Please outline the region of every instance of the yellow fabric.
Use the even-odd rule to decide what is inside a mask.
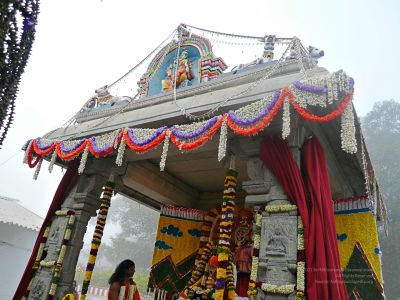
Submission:
[[[154,250],[152,264],[153,266],[166,257],[170,255],[173,262],[176,264],[189,256],[197,250],[199,246],[199,236],[194,236],[189,233],[189,230],[197,229],[200,232],[202,222],[198,221],[183,219],[162,215],[161,214],[159,221],[156,239],[156,242],[161,241],[165,243],[166,247],[172,247],[172,249],[162,249],[155,247]],[[171,224],[182,233],[182,236],[175,236],[172,234],[161,233],[163,228],[168,228]]]
[[[347,214],[335,214],[336,230],[338,235],[347,234],[346,238],[342,240],[338,240],[339,253],[340,257],[341,267],[345,268],[349,261],[357,240],[361,244],[370,264],[372,267],[380,283],[383,284],[380,261],[379,255],[375,253],[375,249],[379,247],[377,228],[375,219],[371,212],[357,212],[359,213]]]

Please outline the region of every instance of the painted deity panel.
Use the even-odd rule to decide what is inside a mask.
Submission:
[[[201,81],[199,75],[200,74],[199,65],[201,56],[199,51],[195,46],[185,45],[180,48],[177,62],[177,66],[175,66],[175,61],[177,57],[177,48],[167,54],[156,72],[149,81],[149,87],[148,94],[149,96],[173,90],[173,85],[176,78],[176,87],[179,88],[190,86]]]

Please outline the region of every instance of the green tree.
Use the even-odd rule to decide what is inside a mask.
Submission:
[[[371,111],[362,120],[364,134],[367,145],[368,151],[372,160],[381,191],[387,204],[389,223],[389,238],[381,238],[381,246],[383,254],[382,259],[383,274],[385,283],[385,292],[388,299],[397,299],[400,295],[400,286],[398,282],[400,268],[397,262],[400,255],[400,206],[398,200],[400,193],[400,103],[393,100],[389,100],[376,103]]]
[[[151,265],[153,251],[159,215],[159,212],[145,206],[141,205],[133,200],[117,195],[112,201],[111,207],[109,212],[108,221],[119,224],[121,231],[115,234],[111,239],[111,243],[103,244],[101,248],[101,252],[114,266],[124,259],[131,259],[135,261],[137,271],[142,272],[148,272]]]

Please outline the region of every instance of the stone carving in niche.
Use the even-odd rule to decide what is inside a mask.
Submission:
[[[287,216],[282,217],[276,216],[268,216],[263,218],[262,227],[262,242],[265,246],[261,254],[265,255],[266,260],[271,257],[280,256],[288,260],[292,259],[296,259],[297,243],[297,232],[296,228],[297,217]]]
[[[58,226],[53,229],[49,237],[49,242],[57,243],[59,239],[60,233],[60,227]]]

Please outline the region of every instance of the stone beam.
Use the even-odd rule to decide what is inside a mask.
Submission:
[[[159,203],[187,207],[192,207],[200,197],[198,191],[166,172],[160,172],[159,167],[147,161],[137,161],[139,162],[129,163],[125,174],[122,180],[123,184],[128,188],[133,190],[145,196],[154,200]]]

